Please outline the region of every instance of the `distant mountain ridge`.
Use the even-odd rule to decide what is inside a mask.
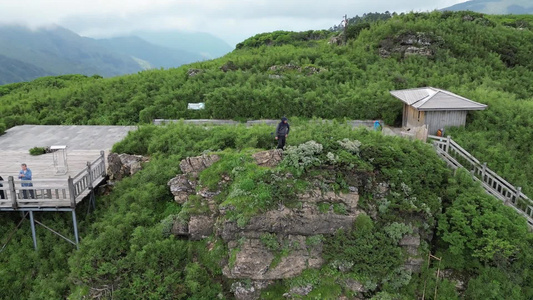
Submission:
[[[477,12],[481,13],[494,14],[533,14],[533,1],[529,0],[474,0],[461,3],[442,9],[442,11],[457,11],[468,10]]]
[[[104,39],[96,40],[99,44],[117,53],[143,60],[149,63],[150,68],[166,68],[177,67],[184,64],[203,60],[204,58],[201,54],[189,52],[181,50],[173,49],[152,44],[141,38],[136,36],[130,36],[126,37],[119,37],[108,39]]]
[[[152,39],[158,43],[149,42],[137,36],[118,37],[107,39],[96,39],[83,37],[65,28],[58,26],[50,26],[33,30],[23,26],[13,25],[0,25],[0,85],[4,84],[30,80],[44,76],[69,74],[98,75],[108,77],[133,73],[152,68],[170,68],[210,58],[221,56],[233,50],[228,44],[221,40],[208,34],[199,33],[196,42],[192,34],[184,34],[184,39],[179,40],[180,32],[174,32],[152,33]],[[150,32],[145,32],[142,36],[151,37]],[[192,51],[183,50],[183,48],[192,49]]]

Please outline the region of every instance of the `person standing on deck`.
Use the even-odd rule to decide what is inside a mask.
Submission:
[[[286,117],[282,117],[280,122],[277,126],[276,131],[276,135],[275,139],[279,142],[277,148],[280,149],[284,149],[286,141],[286,139],[288,136],[290,130],[290,126]]]
[[[6,199],[4,190],[3,189],[3,178],[4,177],[0,176],[0,199]]]
[[[21,166],[22,169],[20,171],[18,176],[20,180],[29,181],[33,180],[32,179],[32,173],[25,163],[24,162]],[[34,185],[30,182],[25,182],[21,183],[22,188],[23,187],[30,187]],[[28,190],[24,189],[23,192],[23,197],[24,199],[28,199]],[[35,198],[34,191],[31,189],[29,189],[29,194],[31,199]]]

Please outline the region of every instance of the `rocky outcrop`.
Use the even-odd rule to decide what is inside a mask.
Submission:
[[[188,68],[187,75],[189,77],[193,77],[197,75],[202,73],[204,71],[200,69],[196,69],[190,68],[189,70]]]
[[[359,190],[368,191],[376,203],[367,205],[367,211],[374,218],[378,218],[377,200],[386,198],[390,194],[391,188],[386,182],[376,182],[370,173],[353,171],[344,181],[348,187],[343,193],[319,189],[335,182],[327,166],[320,175],[309,178],[311,189],[291,196],[290,202],[280,203],[275,207],[251,217],[243,216],[235,217],[235,207],[216,198],[232,179],[226,174],[222,174],[218,186],[212,191],[198,182],[198,174],[219,160],[218,155],[206,155],[183,159],[179,164],[183,173],[170,180],[168,184],[176,202],[183,204],[183,214],[178,214],[174,221],[171,231],[174,235],[191,240],[201,240],[213,236],[225,243],[229,254],[223,262],[222,272],[225,277],[237,280],[232,286],[236,299],[259,299],[262,290],[275,280],[286,279],[297,276],[309,268],[320,268],[323,264],[323,237],[335,234],[340,229],[352,230],[357,217],[364,212],[359,206]],[[404,236],[398,243],[409,255],[403,267],[410,272],[419,272],[424,261],[419,252],[422,237],[418,230]],[[283,151],[271,150],[252,154],[253,161],[258,165],[264,167],[276,167],[282,160]],[[347,290],[360,295],[368,291],[362,283],[352,279],[346,278],[338,281]],[[312,292],[313,285],[292,287],[284,296],[289,299],[301,298]],[[285,178],[292,178],[292,174],[286,173]],[[339,267],[340,272],[347,271]]]
[[[137,172],[142,169],[142,163],[147,162],[148,158],[143,156],[137,155],[122,154],[110,153],[107,159],[107,174],[112,182],[113,181],[121,180],[125,177],[133,175]]]
[[[173,178],[167,183],[173,196],[175,201],[179,204],[193,206],[195,213],[191,215],[188,215],[186,219],[182,218],[175,219],[171,232],[175,235],[181,237],[185,237],[191,240],[200,240],[209,237],[213,233],[216,217],[219,213],[215,202],[212,198],[220,192],[212,192],[205,188],[198,188],[197,178],[199,173],[220,159],[218,155],[203,155],[196,157],[190,157],[185,159],[180,162],[180,168],[184,174],[180,174]],[[195,196],[194,201],[191,201],[191,196]]]
[[[339,35],[331,38],[330,39],[328,42],[328,44],[339,46],[344,44],[344,35]]]
[[[221,66],[220,68],[223,72],[234,71],[238,70],[238,68],[233,61],[228,61],[228,62]]]
[[[274,150],[267,151],[263,151],[255,153],[252,156],[257,164],[260,166],[270,167],[274,167],[276,166],[281,162],[282,158],[283,151],[278,149],[274,149]]]
[[[361,282],[360,282],[353,279],[349,278],[344,280],[343,285],[349,290],[356,293],[361,293],[366,292],[366,290]]]
[[[283,294],[284,297],[288,299],[301,299],[303,296],[307,296],[313,289],[313,285],[309,284],[308,284],[304,286],[297,286],[291,287],[288,293]]]
[[[326,69],[315,66],[311,66],[313,65],[303,67],[290,63],[289,64],[283,65],[275,65],[271,66],[268,70],[271,72],[278,74],[283,73],[289,71],[293,71],[297,72],[302,73],[309,76],[310,75],[317,74],[326,71]]]
[[[424,259],[420,256],[419,249],[421,242],[421,237],[416,231],[415,233],[406,235],[399,241],[399,245],[405,249],[408,255],[408,258],[404,265],[405,269],[412,272],[420,272],[421,268],[424,263]]]
[[[421,56],[432,57],[434,54],[434,49],[441,43],[441,39],[430,34],[421,32],[415,33],[405,33],[394,37],[390,37],[381,41],[379,51],[380,56],[386,58],[395,54],[399,55],[403,58],[414,55]]]
[[[236,295],[239,299],[257,299],[259,289],[255,282],[264,282],[296,276],[308,268],[318,268],[323,264],[321,239],[314,243],[306,243],[308,238],[322,234],[331,235],[341,228],[350,229],[359,213],[357,206],[359,200],[358,189],[352,186],[348,193],[322,192],[318,188],[299,195],[294,200],[302,204],[290,208],[283,205],[253,217],[241,228],[237,222],[218,217],[224,216],[231,207],[219,207],[213,199],[221,191],[211,191],[200,186],[197,181],[197,177],[200,172],[220,159],[215,154],[184,159],[179,163],[183,173],[170,180],[168,185],[177,202],[188,207],[188,216],[175,219],[171,232],[177,236],[195,240],[204,239],[214,234],[225,241],[232,256],[222,271],[226,277],[236,279],[253,279],[252,283],[245,285],[239,284],[234,287]],[[282,150],[271,150],[254,153],[253,158],[259,166],[274,167],[282,161]],[[279,248],[273,249],[263,241],[263,235],[269,235],[278,242]],[[227,176],[221,176],[221,186],[231,179]],[[300,291],[293,291],[295,295],[300,295]],[[334,210],[342,206],[341,212]],[[305,288],[301,293],[305,294]]]
[[[230,278],[248,278],[256,280],[269,280],[289,278],[297,275],[307,268],[319,268],[322,264],[322,242],[309,244],[305,242],[311,237],[322,234],[326,235],[333,234],[341,228],[351,229],[356,218],[360,212],[357,208],[359,196],[355,191],[345,194],[336,194],[332,192],[321,193],[318,189],[298,196],[298,200],[302,203],[301,207],[295,208],[289,208],[282,205],[277,208],[251,218],[249,222],[241,229],[235,221],[224,221],[218,234],[228,243],[229,252],[235,252],[235,262],[224,267],[224,275]],[[347,214],[337,214],[332,211],[321,212],[316,205],[325,203],[333,205],[344,205]],[[279,242],[280,249],[276,250],[269,249],[262,241],[263,235],[275,235]]]
[[[240,228],[235,221],[226,221],[220,233],[222,238],[227,241],[235,240],[241,237],[252,237],[262,232],[280,232],[288,234],[308,236],[320,234],[331,234],[340,228],[351,229],[354,221],[358,214],[350,215],[339,215],[332,213],[321,213],[316,209],[309,207],[298,209],[290,209],[283,206],[280,210],[272,210],[260,215],[253,217],[244,228]]]
[[[189,174],[195,177],[202,171],[207,168],[220,159],[219,155],[203,155],[196,157],[190,157],[185,159],[180,162],[180,167],[181,171],[185,174]]]
[[[308,268],[317,268],[321,266],[323,262],[321,257],[322,249],[322,244],[312,246],[306,245],[306,237],[302,236],[293,236],[289,235],[280,242],[287,249],[278,251],[272,251],[259,239],[248,239],[237,241],[229,241],[228,246],[230,253],[236,253],[234,262],[227,265],[223,270],[223,274],[229,278],[246,278],[256,280],[269,280],[289,278],[293,277],[299,274],[304,270]]]
[[[303,204],[300,208],[288,208],[282,205],[276,209],[268,211],[265,213],[252,217],[244,228],[240,228],[235,221],[226,221],[223,225],[219,233],[222,238],[227,241],[236,240],[242,237],[254,238],[260,233],[271,232],[282,233],[288,235],[295,235],[310,236],[320,234],[333,234],[340,228],[351,229],[354,221],[360,212],[357,208],[357,203],[359,199],[359,195],[355,192],[336,194],[333,192],[327,192],[322,194],[319,190],[315,190],[298,196],[298,200]],[[317,204],[342,204],[346,210],[346,214],[337,214],[331,209],[326,212],[319,211]]]
[[[233,283],[230,290],[234,293],[235,299],[240,300],[252,300],[259,299],[260,295],[262,289],[264,289],[273,282],[267,281],[255,281],[251,282],[237,282]]]
[[[174,200],[180,204],[184,204],[187,200],[189,195],[195,194],[196,183],[193,179],[191,182],[186,174],[180,174],[170,180],[167,184],[170,188],[171,193],[174,195]]]
[[[188,223],[189,239],[194,240],[199,240],[204,239],[208,237],[213,233],[214,229],[215,220],[212,216],[200,215],[192,215]]]

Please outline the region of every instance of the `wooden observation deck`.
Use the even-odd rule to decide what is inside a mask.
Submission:
[[[69,211],[76,208],[77,204],[81,202],[90,192],[104,180],[106,175],[105,158],[105,152],[101,151],[100,156],[92,162],[87,162],[87,167],[73,177],[52,179],[37,179],[29,181],[21,180],[15,180],[13,176],[9,176],[7,181],[3,181],[3,187],[0,188],[3,192],[4,198],[0,197],[0,211]],[[32,186],[22,186],[30,184]]]
[[[24,219],[29,215],[31,225],[34,247],[37,251],[37,242],[34,224],[38,224],[78,247],[79,241],[76,216],[76,207],[87,197],[90,202],[90,206],[95,207],[95,201],[93,189],[105,179],[107,154],[115,143],[123,139],[129,131],[137,129],[133,126],[60,126],[24,125],[10,128],[4,135],[0,136],[0,174],[3,178],[0,196],[0,212],[9,212],[20,211]],[[48,212],[72,212],[74,235],[74,241],[62,235],[38,221],[34,219],[34,212]],[[57,164],[54,160],[54,152],[36,156],[29,155],[29,149],[35,147],[49,147],[54,145],[65,145],[58,148],[66,150],[66,160],[60,173],[56,168]],[[18,174],[23,162],[32,170],[33,177],[31,181],[18,180]],[[9,241],[9,236],[4,248]]]

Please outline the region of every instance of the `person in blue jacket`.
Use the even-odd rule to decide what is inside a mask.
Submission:
[[[382,126],[380,122],[378,121],[380,120],[375,120],[374,125],[374,130],[376,131],[380,131],[382,130]]]
[[[32,172],[27,166],[24,162],[21,166],[22,169],[20,170],[18,178],[21,180],[27,181],[31,181],[32,179]],[[34,191],[31,189],[24,189],[23,192],[23,197],[24,199],[28,199],[28,192],[29,190],[29,195],[31,199],[35,198]],[[21,183],[22,188],[23,187],[30,187],[34,185],[30,182],[25,182]]]

